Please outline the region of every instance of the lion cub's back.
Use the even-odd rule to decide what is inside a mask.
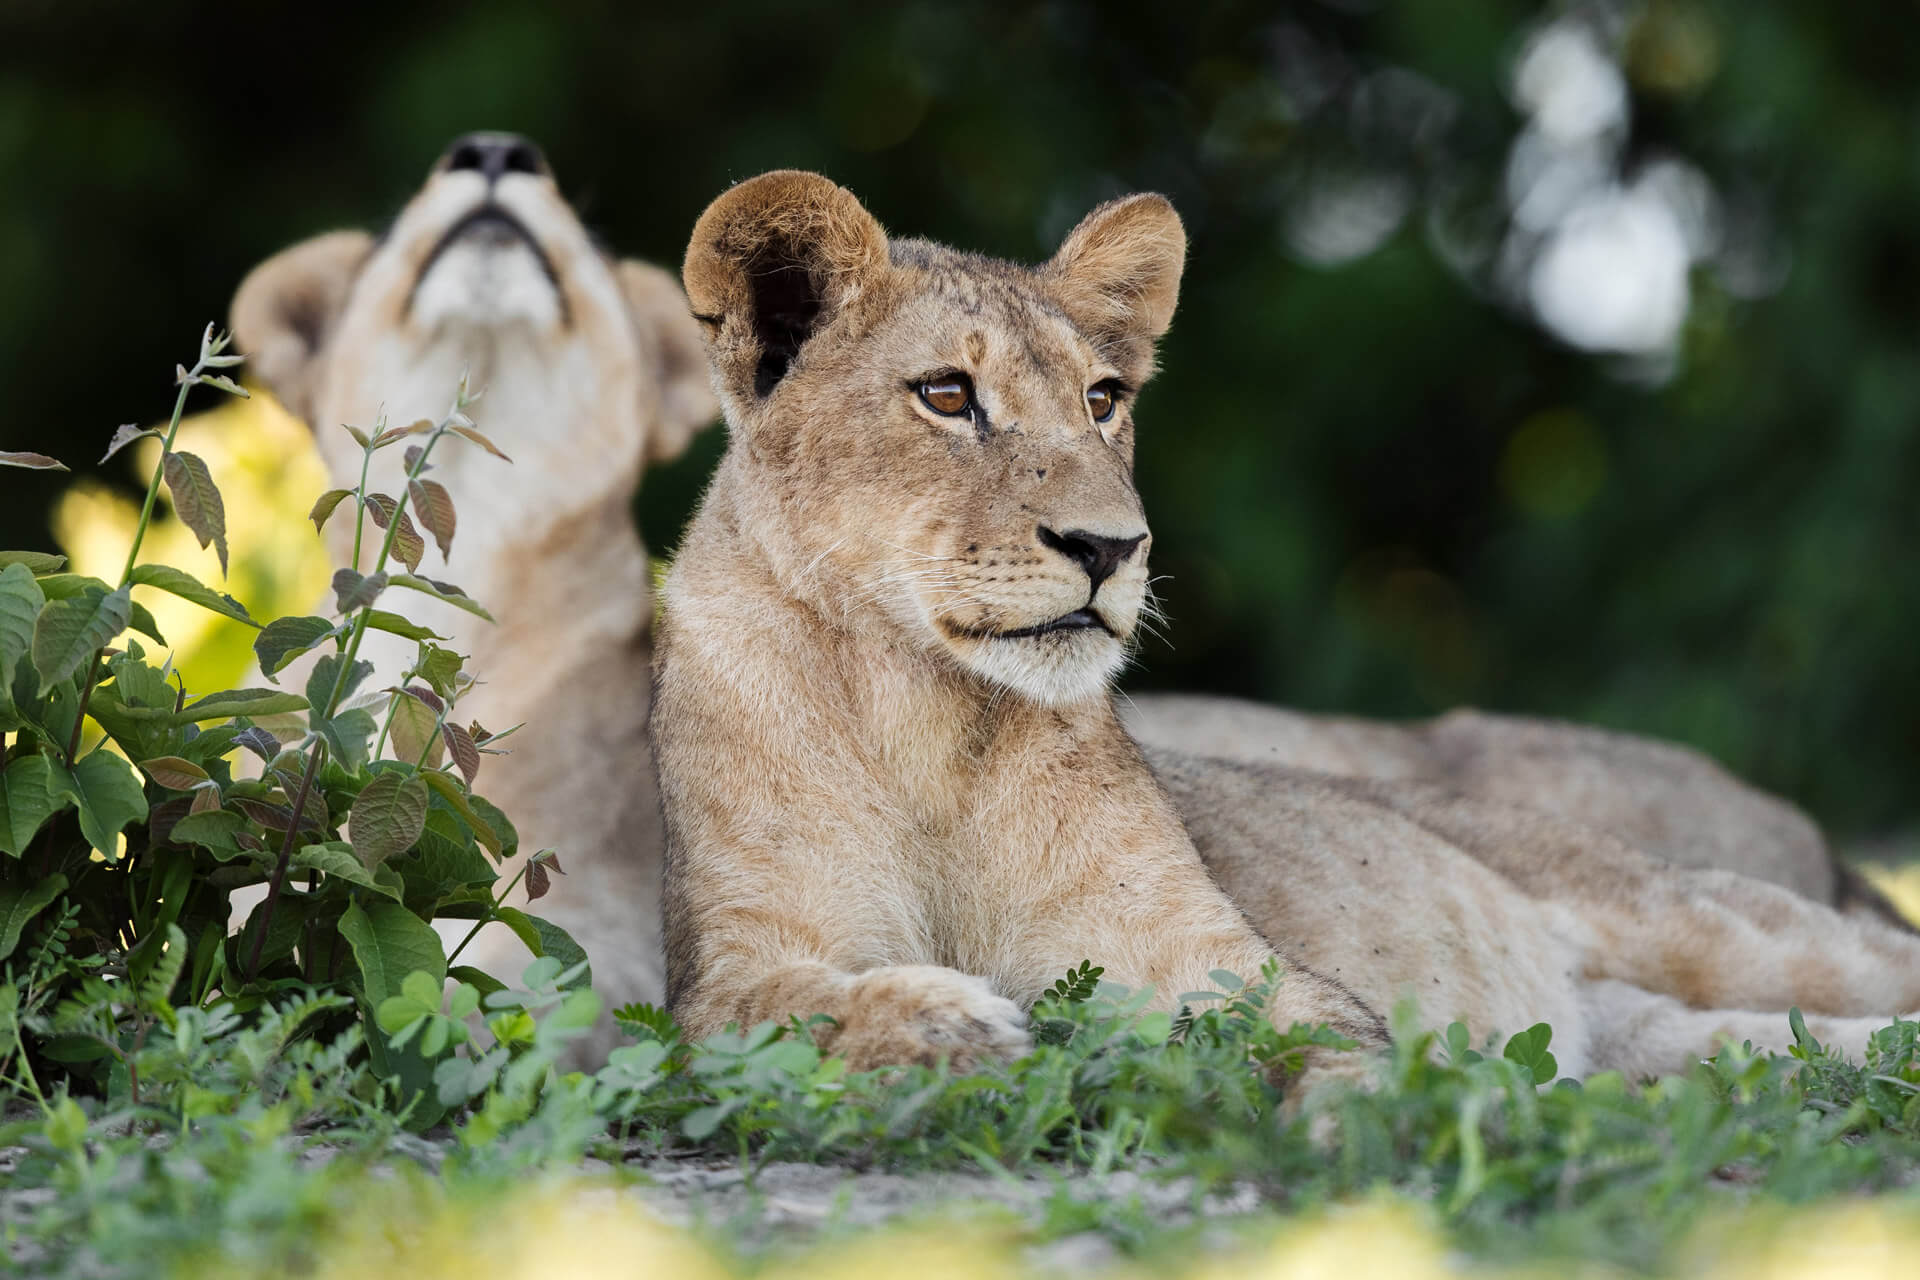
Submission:
[[[1371,800],[1364,785],[1305,771],[1148,750],[1148,762],[1173,799],[1209,871],[1265,938],[1283,955],[1343,985],[1383,1016],[1411,997],[1425,1026],[1440,1027],[1457,1018],[1468,1025],[1476,1041],[1546,1021],[1577,1058],[1584,1038],[1582,1015],[1574,998],[1582,924],[1563,907],[1534,900],[1464,851],[1390,807]]]

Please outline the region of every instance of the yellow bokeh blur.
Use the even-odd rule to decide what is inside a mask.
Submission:
[[[696,1233],[665,1224],[630,1191],[588,1181],[560,1181],[517,1193],[509,1206],[486,1196],[456,1207],[435,1201],[429,1178],[403,1178],[413,1193],[383,1192],[383,1208],[351,1216],[307,1273],[329,1280],[388,1274],[442,1280],[484,1275],[502,1280],[613,1280],[628,1277],[720,1280],[749,1275],[773,1280],[1001,1280],[1060,1272],[1059,1262],[1031,1253],[1017,1218],[1002,1211],[968,1213],[954,1209],[813,1244],[775,1243],[770,1257],[743,1257],[704,1243]],[[1574,1257],[1496,1264],[1477,1261],[1447,1242],[1430,1205],[1382,1195],[1288,1219],[1267,1216],[1229,1226],[1206,1247],[1136,1259],[1111,1255],[1070,1268],[1075,1274],[1114,1280],[1169,1276],[1185,1280],[1448,1280],[1460,1277],[1535,1280],[1622,1276],[1618,1268]],[[1906,1280],[1920,1259],[1920,1203],[1891,1196],[1793,1209],[1758,1200],[1713,1216],[1669,1254],[1652,1274],[1703,1280]],[[198,1261],[192,1275],[241,1275]]]
[[[236,598],[262,623],[288,613],[310,613],[320,601],[329,579],[329,562],[321,539],[305,516],[328,481],[309,429],[268,395],[258,392],[182,421],[174,448],[202,457],[223,497],[231,568],[224,582],[214,548],[201,548],[192,532],[174,516],[164,483],[140,556],[141,563],[169,564]],[[236,686],[248,676],[254,630],[151,587],[135,587],[136,598],[151,610],[191,695]],[[139,502],[95,479],[80,479],[58,500],[52,519],[54,535],[74,571],[117,583],[138,521]],[[127,467],[143,490],[159,458],[160,441],[147,438],[107,464]]]
[[[1909,921],[1920,922],[1920,861],[1910,861],[1897,867],[1878,864],[1863,864],[1860,869],[1869,881],[1893,903]]]

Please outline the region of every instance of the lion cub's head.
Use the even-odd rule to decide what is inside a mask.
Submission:
[[[624,502],[645,462],[672,458],[713,415],[711,393],[696,331],[677,283],[657,266],[609,257],[594,241],[560,192],[538,148],[510,134],[475,133],[456,139],[433,167],[424,185],[381,236],[342,230],[288,248],[255,268],[235,295],[231,321],[250,373],[317,429],[319,443],[339,479],[358,479],[359,452],[336,424],[371,425],[380,412],[395,424],[443,415],[464,372],[485,397],[474,413],[486,432],[521,463],[508,480],[484,468],[479,483],[499,486],[498,502],[519,513],[569,512],[606,495]],[[440,464],[458,465],[454,450]]]
[[[1166,199],[1138,194],[1093,210],[1046,263],[1031,268],[889,236],[850,193],[817,174],[778,171],[739,185],[712,203],[695,227],[683,277],[695,316],[702,323],[734,441],[732,465],[757,471],[752,488],[769,500],[753,513],[753,532],[787,589],[859,627],[941,653],[983,678],[1048,704],[1098,694],[1121,666],[1145,605],[1150,534],[1132,478],[1134,398],[1152,371],[1154,342],[1171,323],[1183,263],[1185,231]]]

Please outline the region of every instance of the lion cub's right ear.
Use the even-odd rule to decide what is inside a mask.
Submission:
[[[248,359],[245,369],[249,377],[265,385],[294,414],[311,423],[319,354],[373,245],[372,237],[361,231],[342,231],[321,235],[280,252],[254,268],[240,285],[231,307],[231,325],[237,347]]]
[[[695,225],[684,268],[684,283],[693,314],[701,324],[721,392],[731,405],[744,409],[770,393],[787,372],[808,338],[833,319],[888,263],[886,232],[850,192],[820,175],[799,171],[775,171],[739,184],[713,201]]]

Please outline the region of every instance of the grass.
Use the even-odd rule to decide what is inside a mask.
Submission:
[[[512,1049],[471,1047],[440,1074],[452,1121],[417,1138],[390,1088],[360,1063],[357,1029],[330,1041],[302,1036],[326,1011],[295,1002],[250,1028],[191,1010],[141,1049],[148,1099],[138,1108],[56,1097],[0,1128],[0,1145],[15,1149],[0,1210],[8,1252],[28,1272],[47,1275],[365,1273],[482,1274],[849,1274],[924,1254],[927,1274],[1013,1275],[1051,1241],[1098,1242],[1102,1267],[1203,1275],[1259,1264],[1306,1275],[1316,1257],[1407,1276],[1461,1267],[1528,1275],[1576,1264],[1619,1272],[1698,1273],[1702,1257],[1779,1259],[1834,1238],[1812,1223],[1842,1223],[1859,1248],[1920,1258],[1920,1202],[1904,1190],[1920,1170],[1920,1025],[1890,1026],[1862,1066],[1839,1064],[1804,1036],[1786,1057],[1729,1048],[1688,1075],[1638,1085],[1613,1077],[1550,1082],[1550,1040],[1537,1028],[1500,1054],[1404,1023],[1372,1089],[1307,1108],[1320,1119],[1284,1117],[1280,1066],[1308,1035],[1275,1033],[1260,1011],[1276,975],[1193,1002],[1189,1020],[1142,1013],[1132,992],[1081,982],[1035,1011],[1042,1042],[1031,1056],[970,1078],[927,1067],[853,1076],[814,1048],[803,1026],[766,1026],[688,1046],[654,1009],[619,1011],[632,1040],[594,1075],[560,1075],[553,1063],[598,1002],[546,959],[490,1004]],[[737,1167],[749,1181],[777,1160],[906,1173],[958,1172],[1027,1182],[1022,1212],[949,1217],[935,1205],[882,1232],[834,1228],[833,1213],[806,1239],[754,1229],[766,1206],[686,1231],[667,1228],[620,1189],[660,1157]],[[1147,1207],[1127,1191],[1100,1193],[1104,1180],[1129,1169],[1170,1188]],[[1219,1219],[1166,1211],[1211,1195],[1235,1207]],[[567,1258],[598,1259],[599,1271],[559,1269]],[[607,1162],[583,1183],[582,1158]]]

